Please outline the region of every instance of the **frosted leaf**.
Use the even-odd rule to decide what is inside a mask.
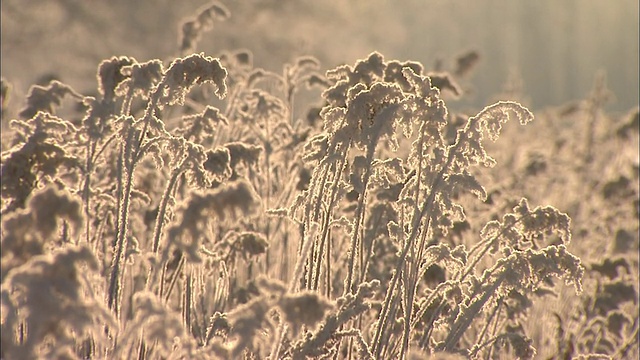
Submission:
[[[582,293],[582,281],[584,274],[584,269],[579,258],[567,251],[563,244],[558,246],[549,246],[539,251],[528,249],[522,254],[525,258],[530,267],[529,275],[526,279],[534,286],[536,286],[543,281],[545,277],[552,275],[563,278],[566,284],[573,284],[577,294]]]
[[[565,214],[550,206],[540,207],[530,210],[526,199],[522,199],[514,209],[514,213],[509,213],[504,215],[501,222],[495,221],[489,222],[482,231],[481,235],[484,241],[492,241],[494,251],[499,244],[505,252],[510,248],[519,248],[523,247],[537,246],[535,240],[542,240],[553,234],[557,234],[564,245],[571,241],[570,222],[570,218]]]
[[[528,201],[526,198],[521,198],[521,199],[517,205],[513,208],[514,213],[520,216],[524,216],[529,214],[530,212]]]
[[[90,96],[83,98],[83,104],[89,107],[82,121],[82,132],[86,134],[90,139],[94,141],[107,138],[113,131],[113,121],[116,111],[115,103],[105,100],[107,99],[97,100]]]
[[[472,174],[466,170],[462,173],[456,174],[452,174],[447,177],[447,181],[451,184],[453,193],[459,189],[469,191],[478,197],[480,200],[485,201],[487,196],[485,189],[477,180]]]
[[[392,149],[398,147],[395,130],[396,125],[399,120],[398,111],[400,108],[399,103],[404,97],[400,88],[396,85],[390,85],[383,83],[375,83],[369,90],[365,90],[360,87],[353,88],[349,93],[350,98],[347,103],[346,118],[346,123],[345,127],[355,130],[354,144],[359,148],[364,149],[369,146],[375,146],[379,139],[384,138],[389,139]]]
[[[391,158],[384,160],[380,160],[376,159],[372,162],[371,167],[372,171],[371,180],[370,180],[372,184],[384,188],[390,188],[394,184],[399,182],[404,179],[405,175],[404,173],[403,162],[401,158]]]
[[[543,238],[552,234],[557,234],[565,245],[571,241],[571,232],[570,230],[571,220],[568,215],[551,206],[539,206],[531,210],[527,200],[524,198],[519,201],[518,205],[514,207],[514,213],[505,214],[503,217],[503,223],[505,227],[505,234],[517,232],[521,241],[526,240],[530,242]]]
[[[571,220],[568,215],[551,206],[546,206],[544,207],[537,207],[526,216],[523,216],[521,223],[522,223],[522,230],[527,238],[532,239],[542,235],[554,233],[558,234],[564,244],[568,244],[571,240],[570,224]]]
[[[480,233],[483,240],[487,240],[495,238],[500,235],[501,229],[501,224],[499,221],[493,220],[494,221],[489,221],[483,228]]]
[[[346,217],[342,216],[336,219],[332,219],[329,224],[329,227],[342,228],[347,229],[344,231],[348,232],[352,231],[354,225],[353,222]]]
[[[466,265],[468,257],[468,253],[464,244],[462,244],[457,246],[452,250],[451,251],[451,256],[456,259],[461,263],[464,265]]]
[[[18,114],[21,119],[28,119],[33,117],[40,111],[55,115],[55,109],[62,105],[62,99],[67,95],[82,101],[83,97],[69,86],[53,79],[47,87],[36,85],[31,87],[27,96],[27,104]]]
[[[316,163],[318,162],[327,155],[329,145],[328,140],[328,134],[321,133],[316,135],[307,141],[307,142],[304,146],[304,154],[302,158],[305,162],[310,163]]]
[[[380,53],[376,52],[372,52],[366,60],[360,60],[356,62],[355,66],[351,75],[357,82],[371,83],[374,79],[378,79],[382,77],[384,73],[385,66],[383,57]]]
[[[9,207],[14,209],[23,206],[26,199],[39,181],[48,182],[46,177],[53,178],[63,169],[81,168],[80,160],[68,153],[64,145],[67,141],[64,136],[77,132],[76,128],[70,123],[45,112],[38,112],[35,117],[26,121],[15,121],[11,123],[21,128],[17,131],[19,140],[15,146],[6,152],[2,153],[2,162],[0,170],[2,197],[13,199]],[[8,209],[3,209],[4,214]]]
[[[288,215],[289,209],[285,208],[271,208],[273,209],[268,209],[264,212],[269,216],[277,218],[288,218]]]
[[[346,108],[334,108],[324,107],[320,113],[320,115],[324,121],[324,130],[331,135],[331,144],[350,144],[351,140],[352,139],[357,136],[357,124],[346,124]]]
[[[425,251],[423,256],[424,266],[429,266],[436,263],[442,263],[446,269],[450,270],[455,272],[462,268],[464,264],[461,260],[456,257],[452,256],[451,250],[447,244],[436,244],[438,245],[429,246]]]
[[[395,243],[398,244],[403,244],[405,235],[403,231],[399,225],[394,221],[390,221],[387,223],[387,227],[390,239]]]
[[[437,204],[440,211],[442,215],[437,218],[444,225],[442,230],[446,231],[453,226],[453,222],[461,222],[465,220],[466,216],[464,212],[464,208],[459,204],[453,202],[450,196],[442,194],[438,194],[436,197]]]
[[[403,68],[402,73],[408,82],[413,88],[412,92],[420,98],[428,98],[433,92],[433,86],[430,78],[426,76],[422,76],[411,68]]]
[[[447,91],[451,92],[454,96],[458,97],[458,96],[462,95],[462,91],[460,87],[451,77],[448,73],[444,72],[442,73],[428,73],[427,75],[431,81],[431,86],[438,88],[440,92]]]
[[[167,138],[171,136],[167,131],[165,127],[164,121],[156,116],[149,113],[145,118],[148,122],[147,135],[145,136],[149,137],[152,133],[152,136],[160,136],[164,138]],[[137,123],[138,124],[142,123],[139,120]]]
[[[302,222],[302,217],[301,215],[304,211],[305,206],[310,196],[309,190],[304,190],[299,193],[296,196],[287,210],[288,216],[292,219],[297,222]]]
[[[371,308],[371,304],[369,300],[374,296],[376,291],[380,286],[379,280],[373,280],[369,282],[364,282],[359,285],[355,294],[349,293],[342,297],[336,299],[333,311],[325,317],[320,325],[318,325],[316,331],[305,336],[301,339],[293,344],[290,351],[292,358],[299,359],[303,359],[309,357],[319,357],[328,352],[326,345],[335,335],[343,325]]]
[[[184,173],[190,185],[200,188],[205,188],[211,185],[214,176],[218,177],[218,181],[223,179],[220,175],[224,176],[224,174],[218,174],[210,171],[206,171],[204,165],[208,160],[208,154],[204,151],[204,147],[198,144],[188,141],[182,137],[172,137],[169,142],[171,151],[170,152],[173,156],[171,166],[174,171],[178,171]],[[211,166],[210,162],[208,165]]]
[[[525,125],[534,119],[533,114],[526,108],[518,103],[509,101],[502,101],[486,107],[471,120],[470,123],[477,123],[478,128],[486,130],[489,137],[492,141],[496,141],[500,133],[503,124],[508,121],[512,113],[516,115],[521,125]]]
[[[329,102],[330,106],[345,106],[347,98],[346,99],[347,90],[359,83],[367,86],[372,84],[377,80],[381,79],[384,74],[385,66],[383,56],[376,52],[372,52],[367,59],[357,61],[354,68],[347,65],[339,67],[333,70],[327,71],[326,75],[328,79],[336,81],[334,85],[323,92],[322,96]]]

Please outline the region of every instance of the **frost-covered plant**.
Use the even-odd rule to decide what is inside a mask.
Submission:
[[[528,110],[517,103],[503,102],[487,107],[476,116],[468,118],[466,126],[459,130],[452,145],[445,140],[445,129],[449,120],[448,110],[431,78],[421,75],[422,67],[413,63],[385,62],[379,54],[374,53],[354,66],[343,66],[327,73],[327,77],[335,83],[322,94],[329,104],[320,113],[325,121],[324,132],[309,140],[305,159],[315,165],[309,190],[304,191],[289,212],[305,224],[319,221],[322,225],[320,241],[313,248],[308,262],[306,282],[308,289],[318,289],[321,270],[331,270],[329,240],[331,224],[344,223],[350,238],[344,292],[348,292],[367,277],[365,259],[371,259],[372,239],[363,239],[371,193],[391,188],[394,182],[403,184],[393,206],[387,232],[398,250],[396,261],[370,344],[373,356],[406,356],[411,340],[414,306],[419,288],[419,279],[432,264],[448,259],[447,268],[462,275],[459,281],[464,281],[476,268],[477,261],[485,255],[486,249],[476,255],[468,269],[463,271],[467,260],[476,250],[455,249],[454,256],[433,244],[435,234],[448,232],[456,221],[465,221],[465,212],[453,197],[463,191],[469,191],[484,200],[487,194],[468,168],[477,165],[492,166],[496,162],[484,151],[483,140],[485,133],[493,142],[497,139],[503,124],[514,113],[523,125],[534,117]],[[474,302],[470,313],[465,313],[453,322],[444,343],[426,349],[456,351],[461,336],[476,318],[489,299],[500,294],[504,278],[482,278],[478,284],[486,284],[486,289],[459,290]],[[530,214],[525,200],[516,210],[524,214],[520,230],[528,240],[559,230],[564,239],[568,233],[568,217],[551,208],[539,208]],[[578,260],[561,248],[549,247],[542,251],[561,267],[557,270],[544,267],[539,270],[543,278],[557,272],[569,271],[571,280],[579,284],[582,269]],[[348,192],[355,194],[356,203],[351,218],[341,221],[336,214],[338,200]],[[411,150],[406,158],[386,156],[398,149],[400,134],[412,140]],[[401,310],[402,330],[399,338],[392,335],[392,323]],[[535,272],[524,271],[534,260],[523,252],[523,277]],[[514,256],[509,249],[504,256]],[[326,283],[332,274],[326,273]],[[324,258],[327,264],[319,265]]]
[[[571,218],[555,207],[528,205],[547,202],[521,183],[532,180],[537,188],[556,159],[541,151],[527,151],[522,174],[486,175],[498,162],[489,155],[489,142],[498,140],[508,119],[528,124],[534,115],[519,103],[504,101],[486,107],[473,116],[452,113],[447,99],[464,95],[456,82],[477,58],[475,52],[459,59],[455,74],[426,70],[420,62],[387,60],[376,51],[358,62],[321,73],[318,59],[303,55],[284,65],[281,73],[254,68],[252,54],[244,49],[221,52],[217,58],[192,53],[205,32],[230,15],[223,5],[214,1],[183,22],[179,58],[169,62],[115,56],[99,64],[97,96],[83,96],[61,82],[32,88],[19,120],[11,121],[13,141],[2,154],[2,357],[269,359],[342,358],[360,359],[533,358],[554,350],[557,358],[608,353],[623,357],[637,353],[638,319],[628,315],[639,299],[630,279],[637,279],[637,259],[627,253],[634,249],[633,218],[620,209],[608,220],[627,226],[618,230],[609,258],[584,264],[571,252],[584,246],[585,230],[571,243]],[[582,301],[571,314],[556,314],[556,322],[532,325],[533,313],[553,295],[554,278],[572,285]],[[610,181],[594,181],[606,202],[628,207],[637,205],[636,176],[625,173]],[[586,131],[588,153],[581,165],[597,166],[598,118]],[[321,105],[299,119],[308,106],[299,95],[305,86],[322,88]],[[66,96],[83,103],[72,123],[55,114]],[[621,141],[634,140],[633,119],[613,128]],[[555,337],[546,347],[536,329],[553,328]],[[517,163],[514,144],[508,152],[495,157]],[[601,104],[594,97],[590,114],[600,116]],[[571,215],[583,216],[588,211],[569,204]],[[558,154],[571,167],[573,154]],[[568,297],[573,290],[561,288],[558,295]],[[586,330],[570,332],[577,323]]]
[[[2,196],[3,203],[8,202],[2,209],[3,214],[23,207],[26,200],[33,190],[50,182],[56,177],[62,175],[63,169],[72,171],[80,167],[78,158],[69,152],[66,146],[62,145],[69,136],[78,131],[73,124],[46,112],[39,111],[29,120],[15,120],[11,122],[15,130],[15,145],[2,154],[2,165],[0,169]]]
[[[66,232],[77,233],[82,224],[81,203],[66,192],[56,189],[55,185],[51,185],[46,188],[32,195],[27,203],[27,207],[5,216],[2,220],[2,257],[1,276],[2,282],[12,269],[25,264],[33,257],[39,255],[45,255],[49,250],[50,242],[69,242],[71,237],[67,233],[60,241],[54,241],[53,237],[56,233],[60,220],[64,221]]]

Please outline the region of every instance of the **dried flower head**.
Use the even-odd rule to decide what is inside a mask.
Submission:
[[[266,253],[269,243],[264,235],[254,232],[244,232],[239,234],[235,242],[236,245],[243,254],[250,256],[254,256]]]
[[[207,159],[203,164],[204,169],[216,175],[220,178],[225,179],[231,176],[232,172],[232,168],[230,166],[231,161],[230,157],[230,153],[228,149],[223,147],[212,150],[206,151]]]
[[[195,17],[186,20],[182,25],[182,32],[180,42],[180,50],[183,55],[194,51],[203,33],[209,31],[213,28],[214,21],[224,21],[230,17],[230,12],[223,4],[217,1],[212,1],[212,3],[200,9]]]
[[[106,102],[113,102],[117,86],[128,77],[121,72],[122,67],[130,66],[138,62],[133,58],[125,57],[113,57],[108,60],[104,60],[99,64],[97,76],[98,82],[98,90],[103,96]]]
[[[220,98],[226,97],[227,88],[226,85],[227,72],[220,63],[219,60],[208,57],[202,53],[192,55],[174,60],[166,71],[162,80],[158,86],[160,93],[159,105],[165,104],[167,105],[184,104],[186,94],[194,85],[206,83],[213,83],[216,87],[215,93]]]
[[[3,314],[2,333],[2,344],[5,355],[11,358],[35,358],[52,356],[51,351],[57,351],[59,347],[73,347],[76,341],[87,336],[92,336],[99,342],[104,342],[104,326],[117,330],[117,324],[108,310],[93,294],[82,264],[86,264],[90,270],[97,271],[98,265],[92,251],[85,247],[63,249],[53,254],[41,255],[35,257],[25,264],[13,270],[2,283],[2,308],[15,312],[7,317]],[[28,330],[25,339],[20,340],[15,334],[21,321]],[[13,320],[8,323],[3,320]],[[53,343],[52,347],[46,345]]]
[[[164,72],[162,62],[156,59],[141,63],[136,62],[130,65],[122,66],[120,70],[125,77],[125,79],[119,83],[116,89],[116,94],[122,96],[128,93],[141,96],[143,99],[147,99],[150,92],[161,80]]]
[[[236,219],[241,216],[247,217],[255,214],[260,207],[260,199],[248,182],[241,180],[226,183],[215,189],[211,189],[205,192],[196,191],[183,203],[177,211],[180,215],[178,222],[170,227],[168,237],[180,250],[184,251],[189,261],[196,262],[202,261],[199,253],[202,235],[206,232],[206,226],[209,220],[213,215],[220,222],[230,219]]]

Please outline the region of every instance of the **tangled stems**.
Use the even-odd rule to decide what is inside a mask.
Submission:
[[[127,232],[129,206],[134,166],[133,162],[125,175],[127,176],[124,191],[118,191],[119,195],[123,197],[119,200],[118,226],[116,241],[116,248],[113,258],[108,293],[108,307],[118,313],[118,307],[115,300],[118,298],[120,277],[120,270],[123,260],[123,253],[126,246],[125,236]],[[125,169],[126,164],[126,159],[130,157],[131,151],[131,143],[135,133],[130,131],[127,135],[127,138],[121,146],[121,152],[119,164],[119,169]]]
[[[396,265],[391,282],[388,288],[384,303],[380,313],[375,335],[372,341],[373,351],[374,357],[379,358],[381,349],[380,345],[382,337],[389,319],[389,310],[391,302],[394,297],[395,289],[403,272],[403,268],[410,249],[414,246],[414,242],[419,233],[421,221],[425,214],[429,213],[430,215],[426,220],[424,232],[430,227],[431,220],[436,216],[432,209],[435,204],[434,200],[436,195],[436,190],[442,181],[446,170],[449,168],[454,156],[449,156],[447,163],[440,171],[436,177],[431,187],[431,191],[418,215],[413,217],[413,224],[411,232],[396,263]]]
[[[411,233],[396,263],[396,265],[390,285],[389,285],[383,306],[379,316],[378,324],[376,328],[376,332],[372,341],[373,351],[372,350],[374,357],[379,358],[381,349],[380,345],[382,337],[389,319],[390,312],[389,310],[391,303],[395,297],[394,295],[397,284],[398,285],[400,277],[403,273],[403,268],[405,265],[406,258],[418,234],[419,227],[418,226],[422,216],[418,217],[414,217],[414,223],[418,222],[412,229]],[[427,208],[432,206],[433,202],[433,198],[435,195],[435,191],[432,191],[424,206],[420,212],[421,215],[426,213]],[[429,227],[432,217],[431,215],[426,222],[427,229]]]
[[[362,188],[362,192],[359,196],[356,210],[354,227],[352,231],[348,264],[348,273],[344,293],[355,291],[354,284],[355,263],[356,253],[358,254],[360,260],[359,262],[359,266],[362,272],[364,268],[364,258],[362,242],[360,235],[360,230],[364,217],[364,206],[371,173],[371,164],[375,150],[376,139],[368,148],[366,158],[366,164]],[[364,278],[364,273],[361,274],[361,279]],[[358,245],[360,246],[358,250]]]
[[[431,228],[433,221],[438,215],[434,208],[436,204],[437,195],[450,196],[446,193],[445,178],[454,169],[462,171],[471,165],[481,162],[490,165],[492,160],[484,151],[481,145],[482,135],[481,131],[486,130],[492,140],[497,139],[502,123],[508,119],[507,111],[514,111],[520,119],[520,124],[525,124],[533,118],[532,114],[525,108],[515,102],[499,102],[482,110],[478,115],[469,119],[464,129],[458,131],[455,143],[448,148],[446,161],[438,172],[428,188],[429,193],[424,202],[422,208],[416,206],[412,222],[411,231],[399,256],[384,303],[379,316],[376,332],[372,341],[374,357],[381,357],[381,340],[388,324],[390,315],[389,309],[405,266],[406,259],[416,240],[421,231],[426,235]],[[422,236],[421,244],[419,244],[418,259],[420,259],[426,244],[426,236]],[[416,290],[416,285],[407,290],[408,299],[412,299]],[[407,322],[411,322],[412,308],[406,309]],[[414,263],[414,285],[416,284],[415,277],[420,263]],[[404,338],[408,337],[409,326],[405,325]],[[402,352],[406,352],[408,343],[405,339]],[[416,200],[420,194],[416,191]],[[424,218],[424,227],[420,226]],[[422,157],[421,149],[419,153]]]
[[[212,81],[216,86],[216,95],[223,98],[226,94],[226,81],[227,73],[218,60],[206,57],[202,54],[195,54],[184,58],[175,60],[167,71],[163,73],[161,64],[158,60],[139,65],[135,64],[130,68],[131,76],[126,83],[128,87],[122,110],[128,114],[133,96],[136,92],[150,92],[149,100],[142,119],[137,122],[130,116],[123,117],[121,135],[124,139],[121,149],[119,167],[125,172],[124,189],[120,187],[123,181],[119,181],[119,203],[118,228],[112,268],[109,284],[108,299],[109,308],[117,312],[116,300],[118,296],[124,250],[127,244],[128,220],[129,208],[135,168],[145,153],[160,140],[170,137],[161,120],[157,119],[155,115],[159,107],[166,105],[183,104],[185,95],[193,85]],[[151,128],[160,135],[144,142],[147,133]],[[135,130],[141,122],[141,130]]]
[[[452,352],[460,339],[466,330],[482,309],[486,303],[495,293],[497,289],[501,286],[507,275],[507,269],[504,269],[494,282],[487,288],[482,296],[465,309],[466,311],[458,317],[452,326],[443,344],[435,350],[440,351]]]
[[[332,295],[330,290],[331,284],[330,278],[331,270],[330,241],[328,240],[329,234],[331,217],[328,214],[323,218],[321,238],[316,257],[313,262],[315,263],[314,272],[309,271],[309,275],[312,279],[307,283],[310,284],[310,289],[317,290],[319,285],[322,258],[326,258],[326,270],[327,278],[326,285],[327,287],[326,294],[328,298]],[[330,199],[328,209],[332,209],[335,207],[337,199],[338,186],[333,186],[329,198]],[[345,163],[344,158],[336,167],[333,180],[334,185],[339,179],[339,177],[343,170]],[[325,250],[325,245],[327,246]]]
[[[315,241],[310,248],[313,254],[315,247],[317,255],[308,257],[310,266],[307,275],[306,284],[308,289],[317,289],[319,281],[321,261],[323,257],[327,257],[327,282],[329,282],[330,256],[324,253],[326,244],[328,240],[332,210],[336,205],[338,190],[338,182],[346,164],[346,155],[347,151],[341,151],[332,161],[323,161],[314,173],[322,171],[322,175],[313,177],[312,182],[309,188],[309,196],[311,200],[316,195],[316,202],[308,201],[305,211],[305,229],[309,229],[313,223],[322,222],[321,238],[318,246]],[[331,187],[328,204],[323,218],[319,219],[327,185],[332,183],[329,180],[330,175],[334,185]],[[336,144],[332,144],[331,150],[337,148]],[[302,255],[306,257],[307,253]]]
[[[122,189],[122,181],[118,181],[118,193],[119,197],[116,245],[113,259],[108,292],[108,307],[118,313],[118,308],[116,301],[119,291],[120,275],[120,270],[123,260],[123,253],[126,246],[126,238],[128,227],[129,206],[135,168],[141,156],[141,146],[148,127],[160,99],[162,86],[158,86],[153,93],[149,102],[142,120],[143,124],[143,131],[141,131],[134,146],[134,140],[137,134],[135,127],[138,123],[132,117],[127,116],[122,119],[122,131],[126,138],[121,145],[118,167],[120,176],[125,172],[124,189]],[[123,112],[127,114],[130,110],[130,106],[134,93],[134,86],[129,86],[126,97],[123,103]],[[153,139],[148,142],[153,144]]]
[[[70,149],[83,163],[54,180],[58,186],[74,187],[83,197],[87,222],[79,220],[86,233],[69,233],[67,223],[46,245],[54,250],[85,236],[104,269],[100,289],[85,289],[104,293],[105,311],[119,323],[107,329],[104,347],[92,338],[74,334],[72,341],[78,356],[171,357],[269,358],[338,357],[366,359],[427,357],[437,350],[487,358],[533,349],[527,315],[535,296],[545,296],[553,276],[569,283],[580,276],[579,260],[563,247],[548,244],[568,241],[568,217],[552,207],[530,209],[522,201],[499,220],[490,221],[476,237],[457,225],[466,218],[467,192],[486,200],[486,192],[471,172],[471,165],[491,166],[494,161],[484,152],[483,137],[497,138],[503,118],[495,114],[527,113],[510,102],[488,107],[463,125],[465,115],[449,113],[440,94],[443,78],[424,76],[422,65],[385,61],[374,54],[367,60],[329,72],[319,125],[315,107],[306,124],[290,117],[294,90],[306,78],[283,75],[285,96],[280,101],[268,92],[277,90],[271,77],[261,91],[247,61],[240,69],[230,66],[232,97],[224,100],[231,119],[224,119],[218,109],[200,103],[210,99],[208,91],[179,100],[192,82],[164,71],[147,87],[135,78],[137,62],[118,61],[122,66],[103,78],[113,80],[115,91],[100,90],[102,99],[84,98],[90,109]],[[589,343],[575,349],[597,351],[609,333],[619,336],[612,342],[623,356],[636,350],[626,339],[637,334],[637,324],[623,316],[626,308],[610,317],[588,298],[585,324],[596,324],[594,330],[579,335]],[[630,264],[617,258],[592,267],[605,278],[604,291],[613,291],[614,272],[629,271]],[[13,321],[9,327],[17,341],[30,338],[31,329]],[[163,111],[179,117],[162,119],[162,107],[187,101],[189,108]],[[558,353],[568,354],[569,336],[557,335]],[[256,275],[257,267],[275,280],[266,285]],[[623,289],[629,301],[636,299],[635,288]],[[500,205],[486,201],[481,210],[496,210]],[[139,112],[132,110],[132,102],[147,105]],[[97,324],[95,333],[105,335],[104,324]],[[155,160],[156,170],[146,166],[148,160]],[[67,136],[53,140],[58,145],[68,140]],[[265,226],[266,215],[278,218]],[[621,328],[606,329],[608,320]],[[199,64],[186,70],[194,75]],[[373,281],[385,284],[374,290]],[[50,340],[37,341],[47,347]]]

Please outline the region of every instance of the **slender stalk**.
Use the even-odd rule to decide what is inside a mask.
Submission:
[[[293,276],[290,281],[287,288],[287,293],[293,293],[297,291],[297,284],[304,265],[307,259],[307,254],[309,253],[311,244],[315,242],[316,231],[309,233],[309,229],[306,230],[307,236],[303,239],[303,243],[301,255],[297,259]],[[282,345],[282,341],[287,330],[287,323],[281,318],[275,334],[273,346],[270,353],[269,359],[276,360],[274,359],[279,359],[279,355]]]
[[[491,334],[494,337],[497,332],[497,330],[499,322],[499,316],[497,316],[495,320],[493,328]],[[502,299],[501,298],[498,302],[495,313],[499,315],[499,312],[503,303]],[[487,355],[487,359],[490,359],[492,355],[493,350],[493,346],[491,349],[490,347]],[[491,317],[487,322],[487,327],[491,321]]]
[[[168,289],[166,291],[166,295],[164,292],[164,279],[166,272],[166,263],[163,267],[162,276],[160,280],[161,284],[159,294],[160,298],[164,296],[165,301],[168,301],[177,280],[179,276],[182,271],[185,264],[185,259],[183,255],[180,255],[180,257],[178,265],[172,274],[171,280],[170,280]]]
[[[451,164],[453,157],[451,152],[446,163],[442,168],[433,181],[429,195],[425,200],[422,209],[416,209],[416,213],[412,220],[411,232],[397,261],[391,282],[387,292],[388,295],[395,291],[408,254],[416,239],[420,231],[428,231],[431,225],[431,221],[435,216],[432,210],[436,194],[439,190],[440,184],[443,180],[444,176]],[[373,347],[373,353],[374,357],[379,358],[378,345],[386,326],[388,319],[389,302],[393,297],[387,296],[385,299],[374,338],[372,343]],[[424,228],[420,226],[423,218],[427,213],[429,215],[426,220]]]
[[[152,250],[156,254],[158,251],[160,242],[162,234],[162,230],[164,223],[164,219],[166,215],[166,212],[169,201],[171,198],[171,193],[173,190],[181,173],[183,173],[178,169],[173,171],[169,181],[163,193],[159,207],[158,214],[156,218],[153,235]]]
[[[343,153],[339,160],[335,163],[328,163],[322,164],[323,168],[322,173],[322,180],[313,178],[309,188],[309,200],[305,208],[304,224],[308,230],[312,222],[317,222],[321,216],[326,216],[322,222],[323,228],[321,229],[322,239],[326,238],[327,232],[325,228],[330,223],[325,220],[330,220],[331,211],[335,205],[335,196],[337,194],[338,182],[346,164],[346,153]],[[330,199],[334,199],[329,201],[329,205],[323,215],[321,209],[323,204],[327,204],[322,200],[324,199],[326,184],[331,173],[333,176],[333,185],[330,195]],[[313,261],[317,258],[322,258],[318,256],[312,256],[307,259],[309,272],[307,275],[306,284],[307,288],[311,288],[313,281]],[[318,192],[315,202],[313,200],[313,193]],[[315,245],[311,248],[315,250]],[[336,170],[332,172],[332,168]],[[320,252],[324,251],[321,248]]]
[[[142,155],[142,142],[146,134],[147,129],[155,111],[162,92],[160,87],[155,89],[150,99],[142,121],[144,122],[143,129],[139,134],[138,139],[134,146],[133,141],[137,131],[132,127],[129,131],[122,147],[120,164],[122,169],[126,171],[125,187],[119,197],[119,207],[118,226],[112,270],[110,277],[108,296],[108,307],[118,313],[117,301],[123,260],[123,256],[127,243],[127,233],[128,231],[130,198],[133,186],[134,173],[136,166]],[[127,114],[130,110],[131,100],[133,95],[131,86],[125,100],[122,113]],[[121,184],[120,178],[118,183]]]
[[[312,280],[313,281],[312,290],[318,290],[321,266],[323,256],[330,257],[330,252],[323,253],[326,243],[330,242],[329,236],[330,232],[331,211],[330,210],[334,208],[337,201],[338,186],[333,186],[330,193],[329,198],[330,199],[328,209],[324,218],[322,230],[321,240],[317,257],[314,262],[316,266],[314,276]],[[341,170],[334,173],[333,183],[335,184],[339,181],[339,177],[342,171]],[[327,278],[329,281],[330,275],[329,270],[327,268]],[[336,168],[338,169],[342,169],[342,165]]]
[[[126,237],[128,226],[129,204],[133,179],[134,163],[132,162],[126,174],[126,181],[121,202],[118,223],[118,231],[116,241],[116,250],[113,257],[111,274],[110,279],[108,295],[108,307],[118,313],[118,307],[116,302],[119,294],[120,270],[123,260],[124,249],[126,248]],[[136,131],[130,131],[127,140],[123,145],[122,158],[121,162],[126,164],[126,159],[130,159],[131,147],[131,140]]]
[[[356,266],[355,258],[357,253],[359,257],[359,266],[361,271],[364,266],[363,261],[364,258],[362,246],[362,240],[360,234],[360,229],[364,216],[364,207],[367,194],[367,190],[371,174],[371,166],[375,150],[375,141],[367,148],[366,161],[367,167],[366,165],[363,181],[363,188],[358,200],[355,217],[355,222],[351,237],[350,248],[348,255],[348,272],[345,284],[344,294],[355,292],[353,280],[355,276]]]
[[[87,144],[87,154],[85,170],[85,179],[83,193],[84,201],[85,225],[85,240],[87,244],[90,242],[91,217],[90,210],[90,190],[91,174],[93,170],[93,155],[95,151],[96,147],[96,141],[90,140]]]
[[[190,268],[185,269],[186,275],[184,286],[183,307],[183,320],[185,328],[188,334],[192,336],[192,330],[191,326],[192,322],[192,312],[193,293],[192,295],[193,287],[193,280],[191,270]]]

